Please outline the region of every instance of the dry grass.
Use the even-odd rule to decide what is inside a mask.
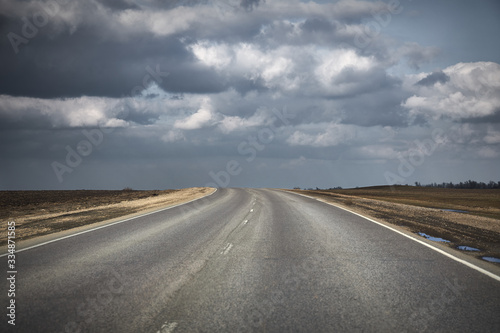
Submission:
[[[146,210],[155,209],[177,204],[201,197],[214,191],[210,188],[190,188],[179,190],[151,191],[136,191],[129,189],[118,191],[100,191],[88,190],[66,191],[0,191],[0,217],[2,221],[16,221],[16,239],[20,240],[48,234],[107,220],[135,213]],[[0,245],[7,243],[7,223],[3,223],[0,227]]]
[[[482,189],[478,190],[460,189],[451,189],[420,187],[406,186],[376,186],[353,189],[327,190],[313,191],[318,193],[333,194],[339,194],[365,198],[429,208],[464,210],[474,215],[500,219],[500,190],[496,189]]]

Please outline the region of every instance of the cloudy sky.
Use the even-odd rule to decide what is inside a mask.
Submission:
[[[198,186],[263,187],[348,187],[391,184],[500,180],[500,4],[497,0],[339,1],[260,0],[76,0],[22,1],[0,0],[0,189],[159,189]]]

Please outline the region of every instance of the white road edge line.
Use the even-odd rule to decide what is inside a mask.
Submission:
[[[500,276],[490,272],[467,261],[454,256],[449,253],[411,236],[398,230],[374,220],[370,218],[342,207],[336,205],[332,203],[321,200],[317,198],[308,196],[303,194],[292,192],[287,193],[291,193],[319,201],[324,203],[341,209],[361,217],[365,219],[395,232],[404,236],[429,248],[450,258],[477,271],[490,277],[500,282]]]
[[[150,215],[167,210],[199,200],[210,196],[217,192],[218,188],[215,188],[215,191],[205,196],[195,199],[182,203],[154,211],[129,218],[101,226],[93,228],[73,234],[65,236],[48,241],[15,251],[15,253],[23,252],[28,250],[46,245],[55,242],[83,234],[108,227],[125,222],[138,218]],[[2,257],[9,255],[9,253],[5,253],[0,255]]]

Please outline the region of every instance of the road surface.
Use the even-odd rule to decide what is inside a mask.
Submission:
[[[410,332],[435,331],[500,332],[500,282],[404,236],[342,209],[292,193],[265,189],[220,189],[208,197],[183,205],[63,239],[17,253],[15,328],[7,323],[9,280],[2,291],[2,332],[322,332],[365,331],[372,332]],[[1,260],[7,268],[7,259],[4,255]]]

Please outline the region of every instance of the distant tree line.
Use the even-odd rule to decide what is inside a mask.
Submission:
[[[428,187],[441,188],[464,189],[500,189],[500,181],[498,182],[491,181],[487,183],[474,181],[469,179],[468,181],[462,182],[455,184],[451,182],[447,183],[443,182],[444,183],[434,183],[423,185],[419,182],[415,182],[415,186],[420,187]]]
[[[415,186],[420,187],[444,188],[455,189],[500,189],[500,182],[490,181],[487,183],[483,182],[479,182],[471,180],[467,180],[469,181],[462,182],[455,184],[451,182],[447,183],[446,182],[440,183],[432,183],[423,185],[419,182],[415,182]],[[342,187],[338,186],[329,188],[321,189],[317,187],[315,188],[304,188],[304,190],[335,190],[342,189]],[[294,187],[294,189],[300,190],[300,187]],[[408,184],[405,185],[408,186]]]
[[[311,188],[304,188],[304,190],[332,190],[343,189],[342,187],[338,186],[337,187],[333,187],[325,189],[322,189],[318,187],[314,188],[310,187]],[[299,190],[302,188],[298,187],[294,187],[293,189]]]

